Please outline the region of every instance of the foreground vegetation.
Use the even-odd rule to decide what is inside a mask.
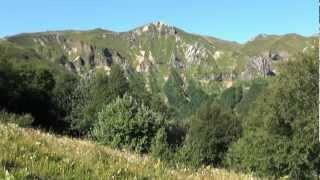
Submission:
[[[5,125],[0,123],[0,167],[0,178],[3,179],[217,179],[221,180],[226,179],[254,179],[253,176],[240,174],[234,172],[207,167],[200,168],[196,170],[177,165],[173,168],[158,160],[153,159],[149,157],[125,151],[116,150],[85,140],[76,139],[44,133],[38,130],[20,128],[13,124]]]

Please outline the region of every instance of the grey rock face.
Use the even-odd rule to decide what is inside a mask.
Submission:
[[[200,63],[199,60],[207,57],[207,53],[205,48],[201,47],[198,43],[196,43],[192,45],[188,44],[186,45],[185,58],[186,58],[188,63],[193,64],[198,64]]]
[[[282,61],[287,61],[289,57],[289,55],[287,52],[283,51],[278,52],[276,51],[274,52],[270,51],[262,54],[262,55],[251,57],[249,61],[246,66],[246,70],[240,75],[242,75],[242,79],[249,80],[257,77],[261,77],[272,76],[276,75],[277,70],[274,66],[274,64],[279,62]]]
[[[258,56],[251,58],[250,61],[249,61],[246,66],[246,71],[242,74],[244,79],[252,79],[255,77],[265,77],[272,72],[272,68],[271,59],[267,58],[269,57],[261,56]]]

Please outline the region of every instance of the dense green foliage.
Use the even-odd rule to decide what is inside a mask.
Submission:
[[[178,70],[176,70],[172,68],[171,71],[170,75],[164,87],[164,91],[168,99],[168,102],[170,106],[174,109],[177,114],[182,114],[181,112],[188,106],[188,102],[186,98],[186,94],[183,86],[184,86],[183,80],[182,79],[177,71]]]
[[[220,106],[214,103],[208,103],[201,106],[201,107],[192,118],[190,124],[190,128],[188,132],[184,146],[181,150],[180,158],[186,163],[196,166],[204,165],[211,165],[218,166],[220,165],[225,153],[227,152],[229,145],[239,137],[241,133],[241,127],[240,123],[237,119],[231,112],[227,111]]]
[[[206,94],[199,84],[194,80],[193,79],[189,79],[187,84],[188,84],[186,92],[188,96],[189,100],[189,108],[188,110],[192,113],[204,102],[208,100],[209,96],[210,95]]]
[[[267,87],[268,83],[268,81],[264,79],[255,79],[257,80],[253,80],[248,87],[250,89],[245,92],[243,92],[243,96],[241,100],[236,106],[235,108],[241,119],[245,119],[247,116],[248,112],[253,106],[255,101],[266,87]]]
[[[158,130],[162,127],[164,123],[163,119],[160,114],[154,112],[144,105],[140,105],[131,97],[126,95],[122,98],[118,98],[113,102],[103,107],[98,114],[98,121],[94,125],[92,132],[93,137],[99,142],[112,145],[113,147],[122,148],[127,147],[130,149],[140,152],[145,152],[149,151],[152,141]]]
[[[227,89],[221,94],[220,100],[220,104],[225,107],[227,108],[234,109],[236,105],[240,102],[243,96],[243,92],[242,87],[231,87]]]
[[[289,175],[297,179],[311,178],[315,174],[318,169],[320,160],[320,145],[318,141],[318,69],[318,63],[315,54],[308,56],[301,56],[294,60],[283,66],[282,72],[259,97],[253,108],[249,111],[244,127],[245,130],[244,135],[230,150],[226,162],[232,167],[243,170],[254,171],[261,175],[271,175],[278,177]]]
[[[41,126],[47,128],[64,131],[68,124],[63,119],[63,113],[58,102],[58,92],[63,94],[66,90],[62,88],[63,80],[58,77],[53,75],[53,69],[49,67],[38,65],[34,61],[26,62],[22,61],[18,63],[14,64],[4,59],[0,61],[0,109],[5,109],[9,112],[12,112],[20,114],[29,113],[34,117],[33,126]],[[61,77],[68,76],[68,72],[64,74],[60,74]]]
[[[94,123],[98,117],[97,114],[104,104],[112,101],[118,97],[122,97],[127,90],[129,86],[124,74],[123,70],[118,65],[114,65],[111,71],[109,76],[103,71],[99,71],[83,79],[78,83],[76,88],[73,92],[70,98],[72,108],[70,114],[69,120],[71,121],[71,128],[79,134],[86,135],[92,127]]]
[[[164,91],[166,96],[168,100],[168,104],[176,118],[179,119],[184,119],[193,114],[198,109],[201,104],[202,103],[208,100],[209,96],[203,89],[201,85],[191,78],[186,79],[186,84],[184,81],[177,70],[172,68],[171,71],[170,75],[167,81],[164,85]]]
[[[87,77],[79,81],[70,98],[71,110],[68,120],[71,121],[71,128],[77,135],[88,135],[88,133],[98,119],[98,114],[102,108],[102,107],[111,103],[117,98],[122,98],[124,94],[130,95],[138,105],[143,104],[150,109],[161,114],[166,117],[170,116],[167,106],[160,97],[156,95],[152,96],[145,88],[144,78],[140,75],[135,73],[131,74],[127,80],[124,72],[118,64],[113,65],[109,75],[103,71],[98,71]]]

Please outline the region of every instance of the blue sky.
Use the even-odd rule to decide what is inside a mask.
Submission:
[[[0,4],[0,37],[25,32],[34,32],[50,30],[79,29],[92,29],[98,27],[115,31],[126,31],[150,22],[160,20],[172,25],[179,27],[189,32],[217,37],[223,39],[244,42],[260,33],[274,34],[297,33],[308,36],[315,34],[317,32],[318,20],[318,0],[151,0],[41,0],[3,0]]]

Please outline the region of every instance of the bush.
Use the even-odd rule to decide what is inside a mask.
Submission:
[[[126,147],[133,150],[140,152],[146,152],[150,150],[151,143],[157,132],[163,125],[163,119],[161,115],[154,112],[142,104],[142,105],[137,104],[137,103],[131,96],[126,95],[122,98],[118,97],[117,99],[110,104],[105,105],[98,114],[98,120],[93,126],[92,134],[95,139],[99,142],[105,144],[109,144],[117,148],[121,148]]]
[[[178,153],[178,159],[184,162],[193,166],[210,165],[219,166],[225,154],[228,149],[229,145],[239,137],[241,132],[241,127],[240,123],[236,117],[230,112],[224,109],[220,106],[214,103],[210,104],[203,104],[196,113],[191,119],[190,128],[186,138],[185,144]]]

